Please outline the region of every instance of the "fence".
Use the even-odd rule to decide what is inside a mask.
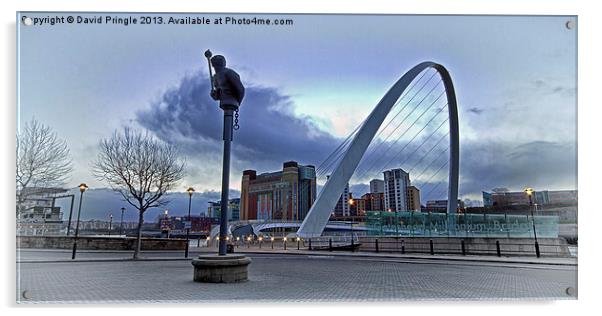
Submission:
[[[557,238],[559,229],[558,222],[558,216],[541,216],[494,214],[454,214],[423,212],[392,212],[367,212],[367,233],[371,236],[396,236],[419,237],[461,237],[466,238],[470,237],[505,238],[534,238],[535,236],[545,238]]]

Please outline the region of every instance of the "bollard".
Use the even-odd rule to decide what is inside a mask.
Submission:
[[[332,251],[332,238],[329,238],[329,251]]]
[[[406,241],[402,240],[401,247],[401,253],[404,254],[405,254],[405,242]]]
[[[462,254],[464,257],[466,254],[465,244],[464,240],[461,240],[461,244]]]
[[[377,254],[379,251],[379,244],[378,239],[375,239],[375,250]]]
[[[354,244],[353,235],[351,238],[351,252],[354,252]]]
[[[284,245],[284,250],[287,250],[287,244],[286,240],[283,241]]]
[[[501,257],[501,253],[499,240],[496,240],[496,246],[497,256],[500,257]]]
[[[297,250],[300,250],[300,239],[297,239]]]
[[[430,254],[433,255],[434,255],[434,248],[433,241],[434,240],[430,239]]]
[[[537,258],[540,258],[540,252],[539,245],[537,241],[535,241],[535,246],[536,254]]]
[[[312,250],[311,239],[310,237],[309,242],[309,250],[311,251]]]
[[[200,246],[200,236],[197,240],[197,248],[201,247]]]
[[[260,238],[259,245],[260,250],[262,247],[262,241]]]
[[[274,249],[274,242],[272,239],[271,244],[271,249]]]

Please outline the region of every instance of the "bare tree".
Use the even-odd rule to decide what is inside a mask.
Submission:
[[[121,132],[116,131],[111,137],[100,142],[98,158],[93,165],[95,177],[108,183],[111,188],[120,194],[125,200],[139,211],[139,218],[137,230],[137,241],[133,258],[138,259],[141,246],[141,231],[144,213],[147,209],[164,205],[169,202],[165,199],[165,193],[174,188],[177,183],[183,178],[184,162],[180,159],[178,150],[173,145],[161,142],[152,137],[147,133],[142,133],[126,128]]]
[[[66,142],[58,138],[57,134],[49,127],[41,123],[34,119],[29,122],[27,122],[21,131],[17,131],[16,140],[16,181],[17,203],[17,216],[22,207],[22,203],[26,200],[28,193],[28,188],[40,186],[47,187],[63,185],[72,170],[72,163],[69,157],[70,153]]]

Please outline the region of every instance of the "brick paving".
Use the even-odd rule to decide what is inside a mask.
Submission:
[[[223,301],[248,302],[349,301],[390,301],[430,299],[441,300],[474,300],[525,299],[530,300],[553,299],[576,299],[566,294],[567,287],[576,288],[577,271],[575,266],[552,267],[539,266],[529,267],[518,265],[492,266],[486,265],[437,262],[421,263],[393,262],[380,259],[331,257],[302,255],[292,256],[273,254],[255,255],[250,266],[248,282],[237,284],[205,284],[192,282],[193,268],[189,261],[182,260],[160,261],[62,262],[47,263],[25,262],[18,263],[17,300],[24,303],[35,302],[112,302],[219,302]],[[22,298],[22,291],[27,291],[29,299]]]

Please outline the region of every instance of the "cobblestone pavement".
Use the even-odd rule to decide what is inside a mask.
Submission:
[[[247,302],[324,301],[391,301],[423,299],[459,299],[463,300],[504,299],[574,299],[577,295],[567,296],[567,287],[576,288],[577,271],[575,266],[541,268],[508,265],[500,266],[449,264],[442,262],[417,263],[397,262],[375,259],[340,258],[332,256],[251,255],[253,260],[249,270],[249,281],[237,284],[212,284],[196,283],[192,281],[193,269],[189,261],[144,261],[21,263],[17,264],[17,301],[22,302],[204,302],[228,301]]]

